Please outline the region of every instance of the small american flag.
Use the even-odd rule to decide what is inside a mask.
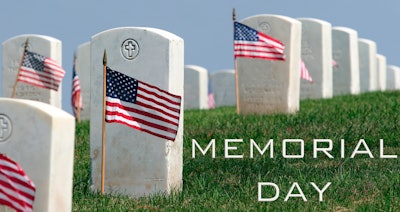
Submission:
[[[133,128],[156,136],[162,138],[174,141],[177,133],[179,123],[180,113],[181,97],[176,95],[171,94],[154,86],[135,79],[106,67],[106,114],[105,121],[110,123],[115,122],[123,124]]]
[[[235,58],[238,57],[257,58],[275,60],[285,60],[284,50],[285,46],[278,40],[262,33],[252,28],[238,22],[234,22],[234,54]]]
[[[33,210],[33,205],[36,191],[35,186],[25,173],[21,167],[14,161],[8,157],[0,153],[0,204],[8,206],[14,209],[18,212],[24,212]]]
[[[215,108],[215,102],[214,95],[211,82],[209,80],[208,85],[208,97],[207,101],[208,105],[208,108],[211,109]]]
[[[313,81],[310,74],[309,74],[308,70],[305,65],[304,61],[301,58],[300,71],[300,78],[303,79],[304,79],[308,81],[313,82]]]
[[[336,61],[332,59],[332,66],[334,67],[338,67],[338,65]]]
[[[59,85],[63,78],[65,74],[65,72],[61,66],[55,61],[49,58],[33,52],[25,50],[23,63],[20,70],[17,80],[23,82],[39,87],[50,89],[57,91],[59,87]]]
[[[72,86],[72,92],[71,96],[72,108],[74,109],[74,113],[76,117],[76,110],[79,108],[83,108],[80,83],[78,75],[76,73],[75,68],[73,68]]]

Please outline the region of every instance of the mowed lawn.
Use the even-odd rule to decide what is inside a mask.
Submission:
[[[209,110],[189,110],[184,112],[184,146],[183,189],[168,195],[160,194],[139,198],[133,198],[116,194],[104,196],[90,190],[89,122],[78,123],[76,131],[73,201],[73,211],[400,211],[400,113],[400,92],[373,92],[354,96],[342,96],[324,100],[301,100],[299,113],[289,115],[237,115],[235,107],[226,107]],[[332,141],[332,150],[328,152],[333,158],[320,151],[314,158],[314,139],[326,139],[324,143],[319,143],[319,148],[329,148],[328,140]],[[211,147],[203,156],[202,152],[211,142],[215,143],[215,158]],[[291,155],[300,155],[302,145],[305,153],[299,158],[285,158]],[[259,183],[272,183],[277,186],[264,186],[258,187]],[[262,155],[256,148],[254,144],[261,150],[269,144]],[[259,201],[259,193],[264,200],[269,199],[274,201]],[[324,186],[329,183],[328,187],[322,192]],[[300,139],[304,141],[303,145],[299,143]],[[251,157],[251,145],[254,149]],[[226,158],[234,156],[241,158]],[[380,139],[384,142],[381,146]],[[315,186],[320,189],[319,193]]]

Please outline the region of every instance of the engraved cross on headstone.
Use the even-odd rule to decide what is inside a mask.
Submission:
[[[133,41],[129,40],[125,46],[124,48],[128,51],[128,57],[133,57],[133,52],[136,51],[136,45],[134,45]]]
[[[6,120],[2,117],[0,117],[0,139],[4,139],[4,138],[6,134],[5,131],[6,133],[9,129],[9,124],[7,120]]]

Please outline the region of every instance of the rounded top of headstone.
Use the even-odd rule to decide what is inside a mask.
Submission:
[[[340,31],[345,32],[349,34],[357,34],[357,31],[353,29],[348,27],[336,26],[334,27],[332,27],[332,31]]]
[[[206,68],[196,65],[185,65],[184,67],[185,71],[188,70],[193,70],[203,73],[208,73],[208,70]]]
[[[358,39],[359,43],[362,43],[373,46],[376,46],[376,42],[372,41],[373,40],[362,38],[360,38]]]
[[[400,67],[395,65],[387,65],[387,68],[392,70],[399,71],[400,71]]]
[[[376,57],[377,57],[381,59],[386,59],[386,56],[385,56],[381,54],[378,54],[377,52]]]
[[[10,38],[7,40],[3,42],[3,44],[9,42],[13,40],[19,39],[26,40],[28,37],[32,42],[32,40],[37,39],[49,40],[51,42],[62,42],[58,39],[50,36],[35,34],[21,34],[23,35],[18,35]]]
[[[298,18],[296,19],[303,23],[307,22],[311,23],[315,23],[317,24],[331,26],[331,23],[328,22],[324,20],[313,18],[299,17],[301,18]]]
[[[92,39],[94,39],[98,36],[105,33],[129,33],[127,34],[134,33],[145,32],[160,36],[170,40],[183,40],[183,39],[176,35],[170,32],[160,29],[148,27],[117,27],[119,28],[114,28],[103,31],[92,36]]]
[[[231,69],[227,69],[223,70],[219,70],[211,74],[212,76],[224,74],[235,74],[235,70]]]
[[[12,107],[14,112],[18,113],[18,109],[22,107],[26,107],[30,108],[36,112],[40,112],[42,114],[46,114],[50,116],[51,117],[69,117],[73,119],[75,118],[70,114],[61,109],[46,103],[41,102],[32,100],[21,99],[9,98],[5,98],[1,97],[0,100],[0,104],[1,106],[10,105],[10,107]]]
[[[84,43],[83,43],[78,46],[78,49],[82,48],[86,48],[90,47],[90,42],[89,41]]]
[[[259,15],[250,16],[246,18],[245,18],[241,21],[245,21],[253,19],[267,18],[273,20],[279,20],[283,22],[292,23],[296,23],[300,24],[300,21],[297,20],[293,18],[287,16],[272,14],[257,14]]]

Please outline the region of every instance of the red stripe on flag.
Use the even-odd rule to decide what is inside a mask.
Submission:
[[[35,192],[36,190],[34,185],[28,177],[23,170],[17,163],[6,156],[0,153],[0,203],[8,206],[18,211],[32,211],[33,204]]]

